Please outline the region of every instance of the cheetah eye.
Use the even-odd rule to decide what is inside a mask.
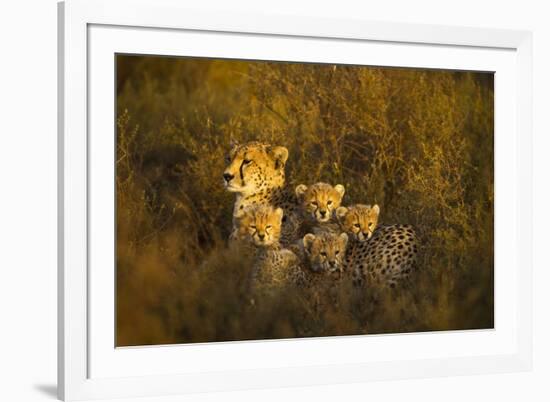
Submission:
[[[251,230],[252,229],[256,229],[256,226],[254,225],[250,225]]]
[[[316,206],[317,206],[317,202],[313,201],[315,202],[311,202],[311,205]]]
[[[321,254],[320,252],[321,256],[326,257],[327,256],[326,252],[321,252]]]
[[[374,225],[373,224],[372,222],[368,224],[369,229],[370,228]]]
[[[353,225],[357,228],[360,228],[360,224],[358,223],[357,223]]]
[[[273,228],[272,227],[272,225],[268,225],[264,228],[269,229]]]
[[[328,202],[327,200],[327,205],[331,205],[332,203],[332,202],[330,199]]]
[[[244,159],[243,162],[246,166],[247,165],[251,163],[252,161],[248,159]]]
[[[335,255],[338,255],[339,254],[339,250],[336,250],[335,253]]]

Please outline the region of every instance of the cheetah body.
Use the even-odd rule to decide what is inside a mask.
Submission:
[[[233,240],[244,244],[245,248],[253,249],[253,265],[250,274],[250,280],[251,288],[255,290],[269,290],[282,287],[294,281],[293,277],[299,270],[299,264],[298,257],[290,250],[282,247],[279,242],[282,228],[283,210],[266,204],[254,204],[246,207],[235,221],[236,227],[232,235]]]
[[[345,262],[346,248],[348,241],[348,236],[344,233],[335,234],[335,233],[324,232],[319,234],[306,234],[303,239],[303,250],[300,254],[302,261],[303,273],[300,279],[302,280],[301,285],[308,289],[311,293],[314,300],[314,304],[319,308],[327,303],[337,307],[338,303],[338,289],[345,276]]]
[[[277,290],[294,284],[303,282],[303,277],[298,258],[291,250],[283,248],[277,244],[267,248],[258,248],[255,253],[254,262],[251,274],[251,288],[255,291],[261,291],[263,292]]]
[[[398,224],[378,227],[370,239],[363,242],[351,241],[348,247],[346,258],[346,265],[353,274],[356,283],[373,283],[385,286],[394,287],[416,270],[416,265],[419,242],[416,234],[412,226]]]
[[[350,237],[346,258],[347,269],[352,273],[355,282],[359,284],[367,282],[380,284],[386,286],[394,287],[402,280],[406,278],[415,270],[418,250],[418,238],[412,226],[399,224],[393,225],[383,225],[379,226],[378,221],[380,210],[378,205],[373,206],[361,204],[357,204],[349,207],[341,207],[336,210],[336,215],[341,227]]]

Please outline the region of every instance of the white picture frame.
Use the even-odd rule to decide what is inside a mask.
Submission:
[[[531,307],[532,266],[531,69],[532,36],[530,32],[346,20],[327,20],[296,16],[232,14],[192,9],[177,0],[69,0],[59,4],[59,241],[58,396],[65,400],[149,396],[196,392],[353,382],[377,380],[530,370],[532,362]],[[113,78],[109,57],[120,51],[153,54],[314,61],[487,70],[496,71],[495,106],[495,170],[497,197],[495,204],[495,311],[495,330],[486,331],[458,331],[417,335],[365,336],[298,340],[223,343],[208,345],[115,349],[112,334],[114,323],[108,311],[114,309],[112,297],[98,298],[96,294],[112,295],[113,271],[107,260],[112,257],[112,219],[96,220],[92,211],[99,210],[108,217],[113,215],[109,157],[109,143],[113,143],[113,87],[108,85]],[[511,221],[510,236],[497,236],[504,214]],[[363,60],[353,49],[370,50]],[[104,270],[93,269],[103,257],[106,261]],[[185,46],[200,41],[201,49]],[[305,52],[303,41],[309,42]]]

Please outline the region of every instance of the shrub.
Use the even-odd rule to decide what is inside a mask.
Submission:
[[[117,56],[117,345],[127,345],[193,342],[477,328],[493,327],[493,74],[483,73],[328,65],[130,56]],[[304,291],[289,288],[284,295],[265,295],[255,307],[249,305],[245,281],[251,262],[226,247],[234,198],[223,189],[221,177],[230,140],[260,140],[288,147],[287,181],[292,185],[322,181],[346,185],[345,203],[380,203],[383,223],[412,223],[424,239],[419,273],[408,283],[392,291],[372,288],[360,293],[345,284],[340,291],[340,308],[314,309]]]

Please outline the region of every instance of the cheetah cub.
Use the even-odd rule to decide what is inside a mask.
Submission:
[[[242,214],[236,221],[236,228],[232,236],[250,246],[254,249],[253,265],[251,273],[251,290],[272,290],[285,285],[293,281],[293,277],[298,269],[298,257],[291,251],[280,246],[280,239],[283,213],[282,209],[263,204],[256,204],[244,208]]]
[[[344,272],[345,264],[346,247],[348,242],[348,237],[346,233],[335,234],[333,233],[325,232],[317,235],[309,233],[304,236],[303,241],[303,248],[304,252],[303,265],[304,266],[303,279],[304,286],[313,291],[313,304],[318,310],[328,302],[334,306],[338,306],[338,288],[342,282]]]
[[[309,233],[303,237],[303,243],[306,260],[308,267],[312,272],[333,274],[334,273],[341,274],[344,269],[345,257],[348,240],[348,235],[345,233],[338,234],[328,233],[323,233],[316,235]]]
[[[347,208],[343,207],[337,208],[336,215],[342,228],[351,238],[346,258],[346,265],[351,271],[356,284],[363,284],[366,279],[383,286],[395,287],[400,281],[408,277],[416,268],[419,240],[412,226],[399,224],[392,225],[378,226],[378,220],[380,209],[378,205],[373,206],[358,204]]]
[[[343,231],[349,234],[352,240],[359,242],[363,242],[371,238],[378,224],[378,220],[380,209],[378,205],[371,206],[369,205],[357,204],[348,208],[344,207],[338,207],[336,211],[336,216]]]
[[[296,187],[295,191],[301,211],[303,219],[301,234],[312,232],[319,234],[323,232],[340,233],[339,228],[334,216],[334,212],[341,204],[345,191],[344,185],[338,184],[334,186],[326,183],[321,182],[308,186],[301,184]]]

